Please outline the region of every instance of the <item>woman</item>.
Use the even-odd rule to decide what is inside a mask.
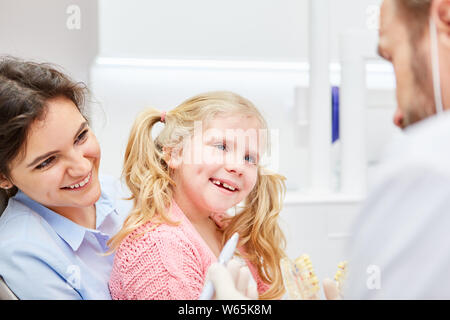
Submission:
[[[103,254],[109,251],[106,242],[120,227],[130,208],[127,201],[122,201],[119,185],[115,179],[99,179],[100,147],[85,115],[84,104],[87,90],[84,85],[73,81],[50,65],[22,61],[9,57],[0,59],[0,189],[9,199],[8,204],[0,219],[0,274],[11,289],[20,299],[111,299],[107,283],[112,266],[113,256]]]

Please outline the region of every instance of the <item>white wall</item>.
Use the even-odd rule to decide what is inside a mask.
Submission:
[[[115,0],[100,0],[100,51],[103,55],[114,56],[128,56],[169,58],[267,59],[296,60],[300,57],[305,57],[306,49],[301,39],[307,39],[307,29],[304,28],[307,17],[306,2],[295,0],[191,0],[187,1],[179,0],[156,1],[136,0],[127,1]]]
[[[78,81],[88,82],[89,68],[98,52],[98,5],[96,0],[0,0],[0,55],[13,55],[21,58],[54,63],[59,65],[69,74]],[[79,29],[71,29],[67,28],[67,22],[72,16],[71,12],[67,13],[67,9],[72,5],[77,5],[80,11],[80,19]]]
[[[163,1],[151,0],[100,0],[100,54],[107,56],[128,56],[152,58],[230,59],[239,60],[308,61],[308,0],[167,0]],[[333,61],[338,61],[338,49],[337,34],[347,28],[365,28],[372,23],[373,16],[368,10],[373,5],[379,5],[382,0],[330,0],[331,10],[331,56]]]

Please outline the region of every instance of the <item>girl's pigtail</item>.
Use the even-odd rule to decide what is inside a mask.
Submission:
[[[133,209],[125,220],[122,228],[109,242],[111,248],[116,249],[124,238],[138,227],[151,220],[156,225],[163,222],[171,224],[176,224],[168,218],[167,213],[171,203],[172,195],[170,185],[174,183],[169,175],[168,166],[164,158],[164,153],[163,146],[158,140],[154,141],[152,137],[152,127],[161,120],[161,112],[153,108],[149,108],[140,114],[135,121],[131,131],[125,153],[123,170],[122,175],[132,195],[128,200],[133,200]],[[167,114],[164,119],[167,123]]]

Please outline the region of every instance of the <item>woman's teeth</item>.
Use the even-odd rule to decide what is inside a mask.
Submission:
[[[89,182],[91,176],[91,172],[83,181],[78,184],[72,185],[67,188],[74,189],[82,187]]]
[[[223,186],[223,187],[228,189],[232,191],[234,191],[237,189],[225,183],[221,183],[220,181],[216,180],[212,180],[213,183],[219,186]]]

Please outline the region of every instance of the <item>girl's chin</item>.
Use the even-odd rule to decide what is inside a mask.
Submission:
[[[222,206],[218,206],[217,204],[209,206],[208,207],[208,211],[215,213],[226,213],[229,209],[234,207],[235,205]]]

